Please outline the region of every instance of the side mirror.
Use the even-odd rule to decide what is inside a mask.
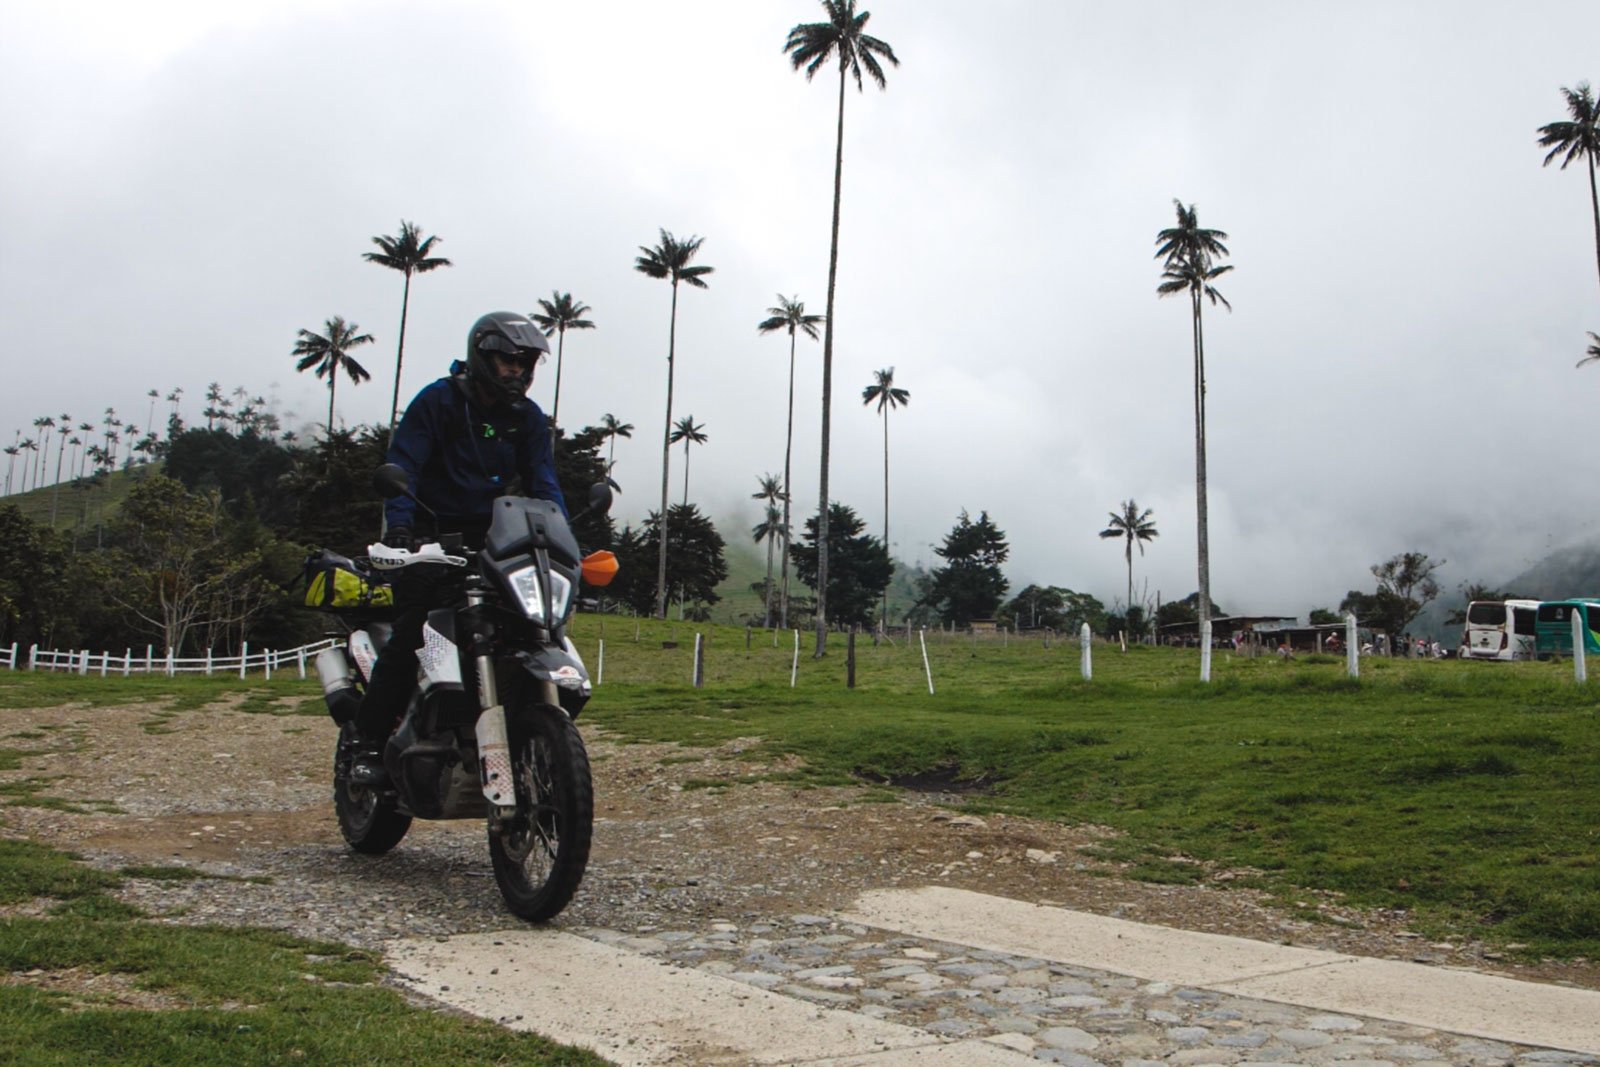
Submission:
[[[613,487],[615,483],[608,479],[596,483],[590,487],[585,514],[592,512],[603,514],[608,513],[613,504]]]
[[[580,566],[580,573],[583,581],[592,586],[603,587],[609,584],[619,571],[619,564],[614,554],[609,551],[595,551],[582,559]]]
[[[409,480],[407,472],[399,465],[386,463],[377,468],[373,477],[373,488],[386,499],[410,495]]]

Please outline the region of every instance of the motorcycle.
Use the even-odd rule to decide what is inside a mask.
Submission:
[[[463,555],[458,538],[422,545],[412,552],[374,543],[364,564],[339,558],[308,591],[307,602],[333,611],[345,624],[344,644],[319,653],[316,664],[330,712],[341,725],[334,763],[334,801],[340,830],[350,847],[365,854],[385,854],[403,839],[414,819],[485,819],[493,875],[510,912],[535,924],[556,916],[572,899],[585,873],[592,838],[593,794],[588,755],[574,722],[592,692],[583,660],[565,632],[582,582],[602,587],[617,573],[616,559],[608,551],[583,556],[560,507],[548,501],[510,495],[496,500],[483,549]],[[352,717],[389,633],[395,597],[429,605],[416,686],[381,754],[388,781],[357,781],[351,774],[357,740]],[[404,469],[385,464],[374,481],[384,496],[412,496]],[[585,513],[610,509],[610,484],[593,486]]]

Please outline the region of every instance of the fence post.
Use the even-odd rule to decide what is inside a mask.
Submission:
[[[1211,620],[1207,618],[1201,622],[1200,630],[1201,650],[1201,662],[1200,677],[1202,682],[1209,682],[1211,678],[1211,643],[1212,635]]]
[[[1587,681],[1585,637],[1585,610],[1583,606],[1577,606],[1571,612],[1571,624],[1575,681],[1581,684]]]
[[[272,670],[274,653],[270,650],[263,653],[264,676],[264,680],[270,681]]]
[[[919,630],[919,639],[928,685],[930,696],[935,693],[933,680],[931,674],[931,668],[926,649],[925,634],[926,630],[923,628]]]
[[[242,642],[241,646],[240,667],[239,676],[242,681],[246,676],[246,670],[248,658],[248,651],[249,647],[248,642]]]
[[[168,677],[174,677],[176,672],[175,667],[175,650],[172,646],[168,646],[165,667],[165,672]]]
[[[30,653],[29,658],[28,669],[31,673],[36,670],[38,647],[36,642],[30,645]]]
[[[1081,627],[1080,633],[1081,655],[1081,675],[1086,680],[1092,680],[1092,633],[1089,623],[1085,622]]]
[[[131,676],[131,647],[125,649],[123,676],[127,677]]]
[[[19,643],[14,641],[11,647],[9,658],[9,668],[13,671],[17,670],[18,662]]]
[[[800,639],[798,629],[794,629],[794,650],[791,671],[791,688],[796,687],[797,675],[797,671],[800,647]]]
[[[1347,672],[1350,678],[1359,678],[1359,648],[1357,630],[1357,620],[1353,613],[1346,612],[1346,621]]]
[[[600,638],[598,646],[597,671],[595,679],[595,685],[597,686],[603,683],[604,659],[604,639]]]
[[[101,677],[106,677],[108,673],[109,662],[110,656],[109,651],[103,651],[102,654]]]
[[[700,688],[704,685],[703,635],[697,631],[695,643],[692,681],[695,688]]]
[[[89,649],[83,649],[78,662],[78,673],[82,676],[88,675],[88,668],[90,657]]]
[[[297,659],[298,675],[301,680],[304,680],[306,676],[305,657],[305,649],[303,645],[297,650]]]
[[[855,647],[856,631],[853,626],[848,633],[847,642],[847,657],[846,661],[847,671],[847,688],[853,689],[855,685],[855,672],[856,666]]]
[[[148,674],[153,672],[153,645],[147,644],[144,673]]]

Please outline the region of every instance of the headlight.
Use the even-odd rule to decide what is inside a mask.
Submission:
[[[552,603],[549,612],[543,601],[537,565],[529,565],[507,573],[507,578],[526,617],[532,621],[547,626],[555,626],[565,617],[570,599],[571,583],[566,577],[554,571],[549,574]]]

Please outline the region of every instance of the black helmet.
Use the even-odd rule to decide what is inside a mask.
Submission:
[[[542,331],[524,315],[510,312],[495,312],[484,315],[474,323],[469,332],[466,360],[469,378],[476,381],[487,394],[513,404],[523,399],[532,381],[534,365],[543,362],[550,350],[548,341]],[[502,380],[489,359],[495,353],[524,356],[530,361],[526,369],[510,380]]]

